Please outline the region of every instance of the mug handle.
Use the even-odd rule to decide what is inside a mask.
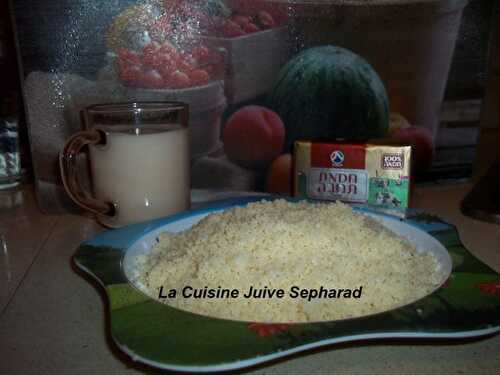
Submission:
[[[84,146],[100,144],[105,142],[105,136],[103,132],[98,130],[79,131],[67,140],[64,147],[59,156],[59,162],[62,180],[64,187],[69,196],[78,206],[95,214],[113,216],[115,213],[115,207],[113,203],[100,201],[90,195],[90,193],[86,193],[80,186],[77,170],[77,158]]]

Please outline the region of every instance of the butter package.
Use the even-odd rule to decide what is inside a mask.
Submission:
[[[405,146],[377,143],[357,143],[296,141],[295,145],[294,186],[295,196],[306,198],[328,200],[338,200],[346,202],[367,204],[404,214],[409,205],[410,187],[411,147]]]

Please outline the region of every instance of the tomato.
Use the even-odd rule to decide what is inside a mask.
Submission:
[[[145,88],[155,89],[159,89],[165,87],[165,83],[163,78],[159,72],[156,70],[152,69],[147,71],[142,72],[141,76],[140,81],[141,86]]]
[[[162,63],[157,69],[166,81],[170,75],[177,70],[177,63],[170,56],[166,54],[162,54],[163,58]]]
[[[243,29],[236,23],[230,20],[228,20],[223,27],[222,30],[223,35],[227,37],[237,37],[245,35],[245,33]]]
[[[177,48],[172,43],[167,40],[168,41],[163,42],[160,47],[160,51],[167,54],[171,55],[172,58],[178,58],[179,53]]]
[[[188,74],[190,80],[192,84],[193,85],[200,86],[208,83],[210,79],[210,75],[209,74],[206,70],[202,69],[195,69]]]
[[[268,12],[264,11],[259,11],[257,15],[257,16],[259,20],[262,25],[268,28],[271,28],[277,25],[273,18]]]
[[[160,44],[154,41],[144,46],[144,47],[142,52],[144,57],[145,56],[155,54],[160,51]]]
[[[137,52],[123,48],[117,52],[118,56],[118,57],[117,61],[120,67],[122,67],[130,65],[142,65],[142,61],[141,56]]]
[[[176,66],[177,70],[186,74],[196,69],[195,65],[193,65],[191,61],[187,61],[183,59],[180,59],[176,61]]]
[[[155,68],[159,65],[158,56],[158,55],[160,51],[160,44],[156,42],[152,42],[148,44],[143,48],[143,64],[149,67]]]
[[[198,61],[197,60],[193,54],[187,52],[183,52],[180,57],[180,60],[186,64],[189,65],[188,70],[192,70],[193,69],[198,65]]]
[[[251,22],[244,27],[244,31],[247,33],[252,33],[260,31],[260,30],[257,25]]]
[[[241,15],[235,15],[231,17],[233,22],[234,22],[240,26],[243,30],[250,22],[250,18],[249,16]]]
[[[210,62],[211,58],[210,50],[205,46],[201,45],[197,45],[199,46],[195,47],[192,53],[195,59],[197,60],[198,64],[204,65]]]
[[[173,88],[183,88],[188,87],[192,84],[187,74],[184,73],[178,70],[177,70],[169,76],[168,81],[169,85]]]
[[[139,83],[141,79],[142,69],[137,65],[128,65],[130,66],[120,67],[118,71],[118,77],[120,81],[126,85],[131,86],[137,86]]]
[[[170,61],[171,59],[169,55],[163,52],[157,52],[157,53],[145,55],[143,60],[145,66],[155,69],[159,69],[164,65]]]

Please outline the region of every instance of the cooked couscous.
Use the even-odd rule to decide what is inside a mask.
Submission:
[[[433,255],[420,253],[407,241],[393,233],[373,219],[353,211],[350,206],[340,203],[293,203],[282,200],[270,202],[262,201],[207,216],[189,230],[177,234],[161,233],[158,243],[141,262],[141,270],[137,282],[151,295],[174,307],[200,314],[229,319],[268,322],[301,322],[334,320],[371,314],[409,303],[426,295],[437,287],[442,278],[438,264]],[[179,293],[168,298],[168,292],[173,290]]]

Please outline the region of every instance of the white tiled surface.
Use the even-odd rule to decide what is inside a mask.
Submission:
[[[37,213],[30,189],[24,188],[25,202],[21,207],[1,210],[0,215],[0,229],[6,240],[8,251],[8,262],[4,253],[0,253],[0,305],[3,309],[0,319],[0,374],[12,375],[77,374],[117,374],[158,373],[153,369],[137,365],[120,353],[110,341],[105,311],[106,305],[99,288],[92,285],[75,272],[70,263],[70,259],[78,244],[102,229],[87,218],[69,215],[63,216],[47,216]],[[354,344],[312,352],[252,370],[256,374],[406,374],[500,374],[500,335],[485,339],[465,342],[421,344],[399,342],[368,344]],[[474,221],[459,214],[458,205],[468,185],[416,188],[414,204],[457,225],[463,241],[470,250],[492,267],[500,272],[500,226]]]
[[[36,207],[35,200],[31,189],[23,188],[15,191],[0,191],[0,314],[4,309],[39,252],[50,235],[57,221],[57,217],[46,216],[40,213]]]

